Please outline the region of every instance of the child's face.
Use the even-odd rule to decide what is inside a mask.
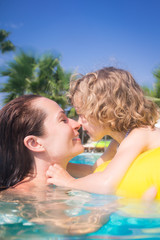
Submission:
[[[86,132],[90,137],[93,141],[97,141],[101,139],[106,135],[106,130],[105,132],[104,126],[103,128],[100,124],[96,123],[94,124],[89,121],[87,121],[87,119],[82,115],[80,115],[79,118],[78,122],[82,125],[83,130],[86,131]]]

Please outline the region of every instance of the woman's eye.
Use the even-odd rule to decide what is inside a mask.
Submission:
[[[67,119],[62,119],[61,121],[65,123],[67,123]]]

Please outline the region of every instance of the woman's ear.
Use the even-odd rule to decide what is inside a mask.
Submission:
[[[45,150],[45,149],[40,142],[40,139],[38,137],[31,135],[30,135],[24,138],[24,145],[30,150],[34,152],[44,152]]]

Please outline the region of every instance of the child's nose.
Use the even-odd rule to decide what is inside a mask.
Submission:
[[[82,120],[80,116],[78,119],[78,122],[81,126],[82,124]]]

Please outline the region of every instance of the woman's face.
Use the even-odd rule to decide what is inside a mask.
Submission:
[[[81,143],[81,141],[79,137],[79,133],[78,131],[80,127],[79,123],[71,119],[67,118],[63,110],[57,103],[49,99],[45,98],[38,98],[40,99],[36,100],[36,105],[44,111],[47,115],[47,117],[44,122],[45,134],[42,138],[42,143],[45,149],[50,161],[53,162],[59,163],[62,167],[65,167],[66,163],[69,163],[67,161],[84,151],[84,149]]]

